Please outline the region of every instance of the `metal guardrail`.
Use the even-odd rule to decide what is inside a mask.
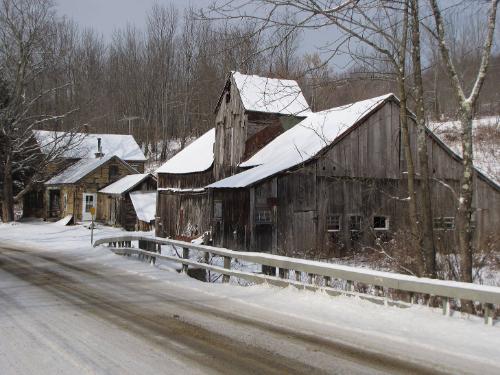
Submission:
[[[461,282],[422,278],[400,274],[372,270],[263,253],[235,251],[223,248],[194,244],[186,242],[156,237],[149,237],[137,235],[124,235],[120,236],[102,238],[95,241],[94,246],[108,244],[114,252],[122,254],[141,254],[154,259],[158,258],[181,263],[185,272],[192,266],[215,272],[223,275],[223,282],[228,282],[231,276],[258,283],[267,282],[274,285],[283,286],[293,285],[300,288],[313,289],[321,289],[331,294],[355,294],[363,298],[382,300],[381,297],[353,292],[353,282],[366,284],[381,288],[440,297],[443,305],[443,315],[451,315],[451,299],[469,300],[483,303],[484,309],[484,319],[486,324],[493,325],[495,305],[500,305],[500,287],[488,286]],[[231,269],[231,259],[237,259],[279,269],[276,276],[252,273]],[[199,262],[189,259],[189,250],[224,257],[224,267]],[[158,253],[159,245],[168,245],[183,248],[182,258]],[[347,281],[346,291],[330,288],[332,279],[338,279]],[[313,283],[317,276],[324,278],[325,287],[319,287]],[[302,272],[308,275],[308,282],[304,284],[301,280]],[[139,241],[139,249],[131,246],[132,241]],[[289,279],[291,270],[295,272],[295,280]],[[388,300],[386,295],[382,301],[387,304]]]

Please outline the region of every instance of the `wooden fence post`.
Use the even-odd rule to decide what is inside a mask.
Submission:
[[[189,248],[185,247],[183,247],[183,253],[182,255],[183,259],[189,259]],[[188,272],[188,266],[187,264],[183,264],[182,267],[182,272],[187,274]]]
[[[492,304],[486,303],[484,305],[484,323],[488,325],[493,326],[493,313],[494,309]]]
[[[226,269],[230,269],[231,267],[231,258],[226,256],[224,256],[224,268]],[[223,283],[228,283],[230,280],[230,275],[223,275]]]

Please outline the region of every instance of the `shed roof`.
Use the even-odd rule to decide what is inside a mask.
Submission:
[[[156,170],[157,173],[185,174],[189,173],[202,172],[208,170],[212,165],[214,160],[214,156],[215,128],[213,128],[195,140],[171,158]]]
[[[156,208],[156,203],[157,195],[156,191],[135,191],[130,193],[130,197],[138,218],[140,220],[148,223],[155,220]]]
[[[132,135],[108,134],[92,134],[80,133],[60,132],[40,130],[34,130],[34,135],[43,152],[48,153],[57,145],[63,145],[67,143],[70,145],[74,145],[63,152],[62,157],[71,159],[76,158],[94,158],[97,152],[98,138],[101,139],[102,152],[106,155],[115,155],[124,160],[131,161],[145,161],[146,157]]]
[[[254,167],[243,172],[216,182],[207,187],[211,188],[235,188],[246,187],[266,178],[307,161],[311,159],[341,136],[353,126],[370,114],[389,98],[396,98],[392,93],[311,114],[305,119],[273,140],[245,162],[240,164],[241,167]]]
[[[148,173],[143,174],[133,174],[125,176],[117,181],[98,191],[101,193],[112,195],[120,195],[129,191],[144,181],[149,177],[153,176]]]
[[[115,155],[108,155],[101,158],[84,158],[76,162],[53,177],[44,183],[47,185],[51,185],[72,184],[76,183],[80,180],[100,167],[112,159],[116,159],[122,163],[130,170],[134,172],[138,172],[137,171],[121,159]]]
[[[245,110],[250,111],[300,116],[306,116],[310,111],[309,106],[298,84],[295,80],[280,79],[263,77],[255,75],[248,75],[233,71],[231,74],[238,89]]]

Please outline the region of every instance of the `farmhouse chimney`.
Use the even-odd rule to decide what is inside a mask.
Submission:
[[[98,158],[102,158],[104,155],[102,151],[101,138],[97,138],[97,152],[95,153],[95,157]]]

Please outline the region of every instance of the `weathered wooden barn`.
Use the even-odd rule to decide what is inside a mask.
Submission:
[[[352,247],[373,244],[377,237],[390,237],[392,232],[408,229],[406,171],[401,141],[398,99],[391,94],[312,114],[299,124],[280,135],[239,166],[247,170],[208,185],[213,239],[215,245],[236,249],[288,254],[315,254],[322,252],[337,254]],[[438,239],[454,232],[456,208],[456,201],[449,187],[458,189],[461,172],[461,159],[429,131],[428,135],[429,167],[433,179],[432,194],[435,231],[439,231]],[[499,231],[500,213],[500,186],[480,173],[476,171],[474,201],[476,229],[476,240],[480,243]],[[411,121],[412,152],[416,157],[416,128]]]
[[[62,146],[69,145],[63,148],[62,152],[57,152],[58,157],[48,166],[47,174],[49,179],[82,159],[92,159],[99,156],[115,155],[126,162],[136,170],[143,174],[146,159],[141,149],[132,135],[71,133],[39,130],[34,130],[34,141],[38,143],[38,147],[42,153],[53,155],[54,150]],[[32,217],[49,218],[49,201],[45,200],[48,196],[46,193],[44,184],[39,184],[24,196],[23,205],[23,216],[28,217]]]
[[[193,237],[209,230],[215,245],[234,249],[292,254],[340,254],[345,250],[373,245],[377,238],[390,238],[396,232],[408,232],[406,165],[401,140],[398,98],[390,94],[315,113],[310,112],[296,82],[243,75],[233,72],[227,82],[217,105],[215,134],[209,132],[166,163],[166,167],[158,170],[159,187],[156,234],[167,237]],[[428,131],[429,167],[433,179],[432,190],[434,225],[438,241],[453,241],[455,230],[456,200],[451,189],[458,190],[461,176],[461,159],[436,136]],[[474,204],[475,210],[476,244],[485,244],[492,235],[499,235],[497,225],[500,220],[500,189],[498,183],[476,170]],[[417,173],[420,169],[416,155],[416,126],[409,112],[411,142]],[[214,134],[213,151],[207,134]]]
[[[146,173],[144,174],[135,174],[127,175],[115,182],[98,191],[98,195],[103,197],[102,212],[103,219],[108,225],[115,226],[119,226],[129,231],[136,230],[140,225],[143,229],[146,225],[141,223],[131,198],[131,192],[153,192],[156,196],[157,183],[156,178],[150,174]]]
[[[158,175],[158,200],[156,230],[157,236],[191,238],[209,230],[211,226],[208,192],[204,187],[215,181],[240,171],[239,164],[248,158],[277,136],[301,121],[311,112],[297,82],[290,80],[274,79],[232,72],[227,80],[216,107],[216,126],[177,154],[156,171]]]
[[[59,219],[72,214],[74,221],[88,221],[92,219],[90,211],[93,206],[96,210],[96,220],[101,221],[105,220],[107,203],[107,196],[97,195],[97,193],[100,189],[118,180],[127,175],[139,173],[133,167],[115,155],[110,155],[94,158],[83,158],[70,166],[44,183],[44,201],[47,203],[46,208],[46,219]]]

